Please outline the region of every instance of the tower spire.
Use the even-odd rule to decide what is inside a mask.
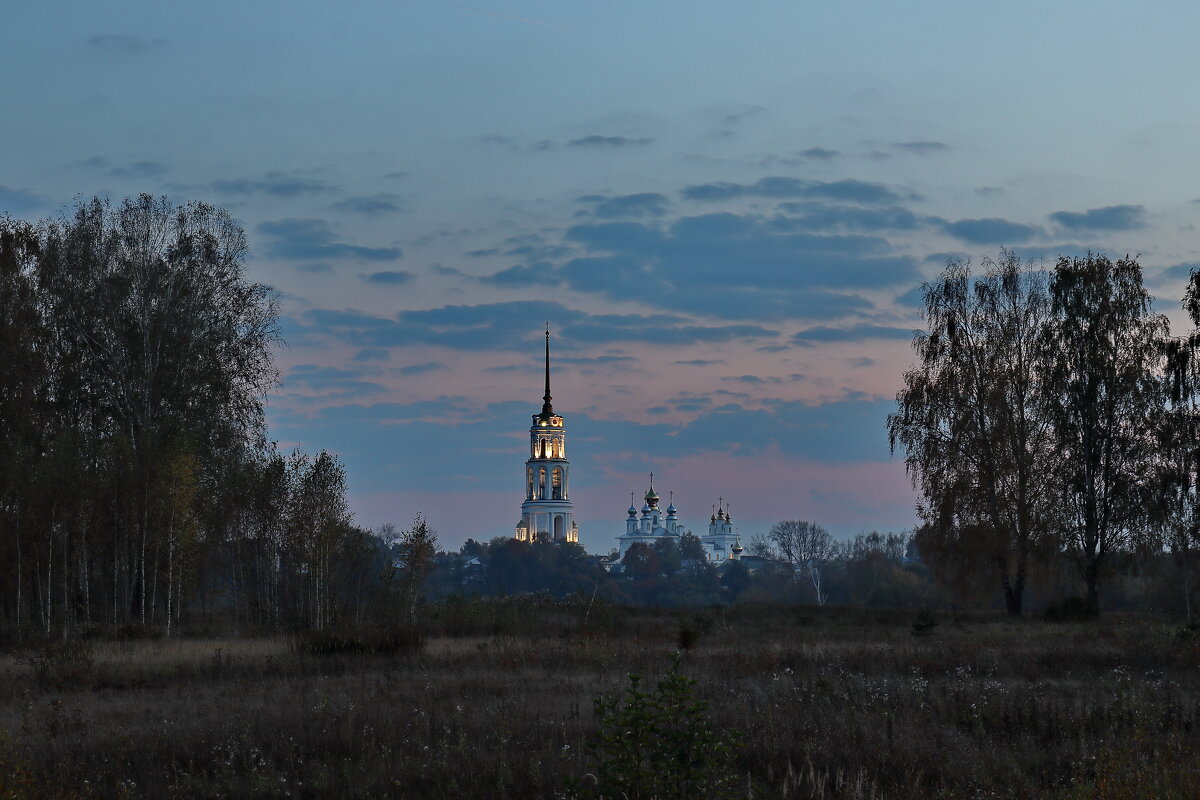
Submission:
[[[547,321],[545,336],[546,341],[545,372],[545,391],[543,400],[542,415],[547,416],[553,415],[552,400],[550,386],[550,339],[549,324]]]

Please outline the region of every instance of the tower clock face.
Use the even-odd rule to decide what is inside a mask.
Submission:
[[[553,427],[561,427],[563,420],[560,418],[555,417],[550,419],[550,425]]]

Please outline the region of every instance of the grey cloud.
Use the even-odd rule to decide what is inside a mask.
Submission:
[[[605,219],[659,217],[665,214],[669,201],[664,195],[656,193],[638,193],[624,196],[605,197],[592,195],[578,198],[579,202],[588,202],[594,204],[593,213],[596,217]]]
[[[831,160],[840,155],[840,151],[828,149],[820,147],[811,147],[800,152],[800,155],[808,159],[826,161]]]
[[[998,218],[985,218],[983,219],[966,219],[953,222],[946,222],[944,226],[945,231],[954,237],[973,244],[996,244],[1009,245],[1023,243],[1042,232],[1036,227]]]
[[[688,186],[681,191],[684,199],[709,201],[726,200],[744,196],[778,198],[806,198],[825,199],[866,204],[888,204],[897,202],[902,199],[895,191],[881,184],[848,179],[832,182],[811,181],[794,178],[777,176],[767,177],[749,185],[723,182]]]
[[[487,144],[507,146],[515,145],[517,141],[514,137],[498,134],[486,134],[479,137],[478,140],[480,143]]]
[[[351,360],[359,363],[382,361],[387,361],[390,357],[390,351],[384,348],[364,348],[357,351]]]
[[[763,377],[758,375],[746,374],[735,376],[727,376],[722,378],[723,381],[742,383],[755,386],[776,385],[780,385],[802,380],[806,377],[802,374],[794,373],[786,377],[772,376]]]
[[[297,331],[307,342],[325,336],[347,341],[365,349],[420,344],[467,350],[508,350],[536,352],[539,336],[525,320],[549,320],[561,334],[559,347],[567,350],[587,344],[606,344],[625,341],[653,341],[663,345],[727,341],[737,339],[778,337],[777,331],[755,325],[694,325],[682,317],[663,314],[641,315],[591,315],[548,301],[514,301],[474,306],[446,306],[432,309],[402,312],[394,318],[376,317],[352,310],[313,309],[290,321],[289,329]]]
[[[396,247],[372,248],[348,244],[336,241],[334,233],[325,221],[317,219],[289,219],[259,223],[257,230],[270,240],[266,251],[273,257],[298,260],[334,258],[351,258],[367,261],[388,261],[400,259],[403,251]]]
[[[827,319],[870,310],[873,304],[851,291],[906,282],[918,275],[912,258],[894,255],[883,238],[859,235],[821,235],[799,231],[753,215],[714,214],[680,218],[668,226],[628,221],[575,225],[564,236],[586,253],[561,263],[545,260],[519,264],[481,279],[485,282],[513,287],[566,285],[576,291],[599,294],[614,300],[650,298],[663,309],[742,320]],[[892,219],[893,224],[909,224],[905,219]]]
[[[892,147],[912,153],[920,155],[927,155],[947,151],[950,149],[949,145],[939,141],[935,141],[918,140],[907,142],[897,142],[892,144]]]
[[[388,213],[394,213],[401,210],[400,196],[392,193],[378,193],[370,196],[348,197],[334,205],[335,209],[368,216],[375,216]]]
[[[921,216],[902,206],[890,206],[878,208],[844,205],[832,205],[817,201],[785,202],[778,207],[790,216],[773,219],[771,225],[780,230],[845,230],[870,232],[888,230],[913,230],[927,224],[941,223],[940,218]]]
[[[513,287],[540,286],[551,286],[560,284],[561,280],[555,271],[552,265],[546,262],[538,262],[528,265],[515,265],[492,275],[481,278],[483,282],[501,286]]]
[[[898,296],[894,301],[899,305],[914,308],[920,308],[924,307],[924,286],[918,285]]]
[[[925,264],[936,264],[940,266],[945,266],[954,261],[966,261],[970,259],[970,255],[964,252],[942,251],[938,251],[926,255],[923,260]]]
[[[90,46],[107,53],[122,54],[135,54],[147,52],[158,48],[165,44],[165,40],[161,38],[149,38],[135,34],[94,34],[87,37],[87,42]]]
[[[168,172],[170,168],[164,164],[155,161],[143,160],[119,167],[114,167],[108,171],[109,176],[127,178],[153,178],[158,177]]]
[[[567,141],[568,146],[598,149],[613,149],[631,146],[647,145],[655,142],[655,138],[632,138],[621,136],[591,135]]]
[[[695,359],[691,360],[676,361],[672,363],[683,365],[702,366],[721,364],[725,364],[724,360]]]
[[[1200,264],[1193,262],[1187,262],[1170,266],[1164,269],[1159,276],[1159,280],[1165,280],[1188,279],[1193,271],[1200,271]]]
[[[1138,229],[1146,226],[1145,217],[1145,207],[1140,205],[1116,205],[1093,209],[1083,212],[1073,212],[1061,211],[1050,214],[1049,218],[1064,228],[1077,231],[1118,231]]]
[[[19,214],[46,206],[50,200],[30,191],[16,189],[0,185],[0,212],[4,213]]]
[[[749,117],[759,115],[765,112],[766,108],[755,105],[749,105],[743,107],[737,111],[724,114],[720,118],[723,123],[731,125],[736,124]]]
[[[445,368],[445,365],[439,362],[425,362],[423,363],[413,364],[398,369],[397,373],[402,376],[409,376],[423,374]]]
[[[673,308],[729,316],[771,318],[819,313],[837,313],[870,306],[859,298],[812,290],[864,288],[905,282],[918,274],[911,258],[892,255],[885,239],[859,235],[817,235],[801,232],[781,232],[757,217],[723,214],[681,218],[665,229],[634,223],[609,223],[575,226],[566,235],[598,255],[568,261],[560,272],[572,289],[602,293],[614,299],[647,295]]]
[[[910,340],[913,336],[913,329],[866,324],[860,324],[844,328],[824,327],[814,327],[796,333],[791,340],[798,345],[809,346],[819,343],[835,342],[862,341],[869,339],[897,339]]]
[[[303,272],[317,274],[332,274],[334,271],[332,266],[325,262],[312,262],[308,263],[296,264],[293,268],[298,271]]]
[[[554,362],[589,366],[590,365],[608,365],[613,364],[634,362],[638,360],[631,356],[609,355],[602,355],[591,357],[557,357]],[[540,368],[541,363],[540,360],[536,362],[536,366]]]
[[[212,190],[221,193],[242,195],[259,193],[280,197],[294,197],[304,195],[321,194],[333,191],[336,187],[323,181],[279,171],[267,171],[262,178],[241,178],[217,180],[208,185]]]
[[[387,285],[391,286],[404,285],[410,283],[414,277],[411,273],[403,271],[382,271],[371,273],[362,273],[359,277],[366,282],[378,285]]]
[[[362,371],[319,366],[312,364],[302,364],[292,368],[285,379],[284,385],[302,386],[329,396],[348,396],[385,391],[387,388],[377,382],[362,380]]]

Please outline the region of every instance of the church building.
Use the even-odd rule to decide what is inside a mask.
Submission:
[[[672,537],[676,544],[685,533],[690,533],[679,520],[678,511],[672,499],[665,512],[659,508],[660,497],[653,488],[653,473],[650,475],[650,487],[644,497],[644,504],[639,518],[637,509],[632,502],[627,511],[625,534],[618,537],[619,547],[618,559],[622,559],[635,542],[653,547],[656,542]],[[707,534],[698,537],[710,562],[719,564],[731,560],[739,560],[744,550],[738,534],[733,527],[732,519],[722,500],[711,516]]]
[[[566,457],[564,418],[553,411],[550,384],[550,333],[546,330],[545,390],[541,412],[533,416],[530,431],[530,456],[525,465],[526,498],[521,506],[521,520],[516,524],[515,539],[522,541],[578,542],[579,530],[573,518],[573,507],[569,497],[569,463]]]

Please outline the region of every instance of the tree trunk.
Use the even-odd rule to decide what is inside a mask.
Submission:
[[[1023,602],[1026,577],[1025,570],[1025,556],[1018,556],[1021,562],[1017,568],[1015,577],[1010,577],[1007,566],[1003,567],[1002,581],[1004,590],[1006,610],[1007,615],[1011,617],[1021,617],[1023,613]]]
[[[44,605],[43,622],[44,632],[47,637],[51,634],[52,602],[52,574],[53,552],[53,522],[47,539],[48,549],[46,567],[45,600]]]
[[[1085,572],[1085,579],[1087,588],[1086,601],[1086,610],[1089,617],[1094,618],[1099,617],[1098,569],[1094,560],[1087,565]]]
[[[154,556],[155,557],[151,580],[150,615],[149,623],[153,626],[157,608],[157,596],[158,574],[160,563],[160,558],[161,542],[156,542]],[[168,574],[168,593],[169,589],[170,578]]]
[[[145,576],[145,556],[148,521],[148,509],[145,508],[146,499],[143,495],[143,507],[141,531],[140,550],[138,558],[139,562],[140,594],[140,614],[142,627],[146,625],[146,596],[147,590]]]
[[[62,637],[64,641],[68,638],[71,619],[69,593],[71,571],[70,564],[69,530],[64,529],[64,539],[62,551],[63,568],[61,577],[62,589]]]
[[[174,549],[174,545],[173,541],[169,541],[168,548],[168,562],[167,566],[168,574],[168,583],[166,601],[166,634],[169,638],[171,634],[173,605],[172,602],[172,589],[174,570],[174,562],[173,557]]]
[[[22,576],[23,559],[21,543],[20,506],[18,502],[15,516],[16,520],[15,530],[16,538],[17,562],[16,620],[17,639],[20,640],[22,632],[22,620],[21,616],[22,604],[23,574]]]
[[[90,562],[88,556],[86,533],[81,539],[80,545],[81,549],[80,555],[82,587],[84,596],[84,602],[85,624],[90,625],[92,621],[90,602]]]

